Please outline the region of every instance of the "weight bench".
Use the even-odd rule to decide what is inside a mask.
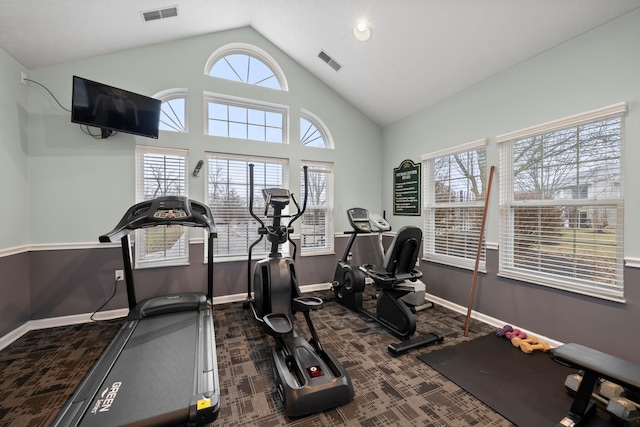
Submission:
[[[569,343],[552,350],[551,356],[553,360],[561,364],[567,365],[585,371],[569,412],[555,427],[576,427],[593,412],[595,405],[591,398],[595,386],[599,378],[605,379],[634,391],[640,392],[640,365],[575,343]]]

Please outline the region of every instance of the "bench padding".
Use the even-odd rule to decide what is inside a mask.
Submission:
[[[560,346],[552,351],[552,357],[559,362],[567,364],[576,368],[595,372],[601,377],[623,386],[640,391],[640,364],[634,363],[575,343],[571,343]]]

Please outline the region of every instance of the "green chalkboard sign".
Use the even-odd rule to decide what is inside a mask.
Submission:
[[[407,159],[402,162],[399,167],[394,168],[394,179],[393,183],[394,195],[393,215],[419,216],[421,214],[420,210],[421,206],[421,164]]]

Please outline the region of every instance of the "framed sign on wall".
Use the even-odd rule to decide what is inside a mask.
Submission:
[[[422,213],[420,212],[421,202],[421,165],[408,159],[400,163],[399,167],[394,168],[393,180],[394,198],[393,211],[393,215],[418,216]]]

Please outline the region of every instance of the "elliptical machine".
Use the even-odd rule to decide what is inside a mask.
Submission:
[[[273,337],[276,342],[271,351],[275,366],[274,373],[278,392],[288,416],[295,417],[307,415],[329,409],[351,401],[354,395],[350,378],[338,360],[322,346],[310,317],[310,311],[323,308],[323,300],[316,297],[303,297],[299,289],[294,263],[296,247],[290,236],[294,230],[292,224],[305,212],[307,201],[307,167],[304,168],[305,195],[302,210],[290,190],[279,188],[266,188],[262,190],[265,201],[264,218],[272,218],[272,225],[265,226],[264,221],[253,212],[254,177],[253,172],[254,165],[250,163],[250,213],[259,223],[259,238],[249,247],[248,262],[248,293],[244,308],[251,308],[254,317],[264,332]],[[253,272],[253,299],[251,293],[252,289],[251,270],[252,250],[266,236],[271,245],[269,257],[256,262]],[[294,330],[292,319],[295,312],[302,312],[312,337],[308,341]],[[293,247],[293,257],[283,257],[279,250],[281,245],[288,241]],[[282,211],[289,203],[292,199],[297,209],[296,215],[283,215]],[[283,218],[291,218],[287,225],[282,224]],[[270,207],[273,211],[272,215],[267,215]]]
[[[368,211],[362,208],[353,208],[346,211],[349,221],[353,228],[344,253],[336,267],[332,289],[338,302],[348,308],[362,314],[384,326],[403,341],[388,345],[388,351],[395,356],[415,348],[443,341],[444,337],[439,332],[432,332],[425,335],[411,338],[416,330],[415,316],[402,299],[416,290],[415,282],[422,277],[422,271],[415,269],[423,231],[416,227],[400,227],[385,254],[382,267],[369,264],[361,266],[352,265],[349,258],[352,246],[358,234],[373,232]],[[367,277],[371,279],[379,292],[377,298],[376,313],[372,313],[363,307],[363,294],[365,290]]]

